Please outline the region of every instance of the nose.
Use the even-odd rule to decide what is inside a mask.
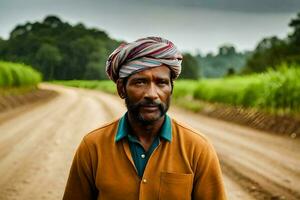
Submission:
[[[158,92],[156,87],[155,84],[151,83],[147,89],[144,97],[145,99],[154,100],[158,98]]]

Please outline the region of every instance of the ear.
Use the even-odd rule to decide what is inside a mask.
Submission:
[[[123,99],[127,96],[126,95],[125,89],[126,85],[124,85],[124,83],[123,79],[118,79],[116,83],[117,87],[117,91],[119,96],[121,96],[119,97]]]

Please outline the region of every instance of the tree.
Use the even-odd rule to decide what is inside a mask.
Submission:
[[[107,79],[105,68],[106,64],[105,62],[110,52],[109,53],[105,47],[105,43],[99,40],[97,40],[96,45],[97,43],[97,48],[94,52],[90,54],[89,59],[89,63],[87,64],[86,71],[84,77],[84,79],[94,79],[92,80],[101,79],[99,80]]]
[[[291,22],[289,24],[290,27],[294,29],[293,33],[289,36],[290,39],[293,44],[298,46],[300,49],[299,45],[300,47],[300,12],[299,12],[296,18],[291,20]]]
[[[6,41],[0,37],[0,55],[4,54],[3,53],[2,51],[4,50],[6,43]]]
[[[54,16],[50,15],[52,16],[48,16],[44,19],[43,23],[46,25],[50,26],[51,28],[55,28],[63,24],[63,22],[56,16]]]
[[[103,74],[102,68],[100,67],[100,63],[94,62],[89,62],[86,67],[86,70],[84,75],[84,79],[89,80],[94,80],[105,79],[100,75]]]
[[[200,64],[201,68],[201,72],[203,77],[212,78],[216,78],[226,76],[228,73],[229,69],[233,70],[237,74],[241,72],[241,71],[245,65],[247,57],[249,56],[249,52],[237,52],[234,46],[230,44],[226,44],[219,47],[218,54],[214,54],[210,53],[206,54],[206,56],[197,56],[197,60]]]
[[[190,53],[187,53],[183,54],[182,68],[182,71],[180,77],[180,78],[187,79],[198,79],[200,76],[200,67],[198,62],[195,57],[193,57]]]
[[[224,45],[220,47],[219,48],[219,55],[228,56],[236,54],[236,52],[234,46],[227,44],[228,45]]]
[[[262,72],[267,70],[267,68],[276,68],[280,63],[284,61],[286,56],[286,52],[285,52],[287,48],[286,43],[285,41],[280,39],[275,36],[272,37],[266,38],[265,38],[260,41],[251,57],[247,60],[246,66],[244,70],[244,73],[257,72]]]
[[[299,12],[295,19],[292,19],[288,26],[294,29],[292,33],[285,39],[280,39],[276,37],[270,37],[262,39],[257,46],[253,54],[247,61],[246,67],[244,73],[262,72],[267,70],[269,68],[276,68],[282,63],[300,63],[300,14]]]
[[[62,60],[62,57],[60,53],[58,48],[49,44],[43,44],[38,51],[36,55],[36,60],[39,65],[39,69],[44,75],[44,79],[47,80],[51,80],[54,78],[54,74],[56,69],[59,65],[61,60]]]
[[[229,68],[227,72],[227,75],[225,76],[230,76],[235,75],[235,71],[234,68]]]
[[[48,16],[41,22],[27,23],[16,26],[12,31],[9,39],[4,42],[0,41],[0,58],[11,61],[21,62],[32,66],[41,71],[46,79],[67,79],[101,78],[105,78],[105,62],[108,56],[121,42],[112,39],[103,31],[94,28],[90,29],[81,24],[80,23],[74,26],[62,21],[56,16]],[[91,75],[99,73],[98,76]]]

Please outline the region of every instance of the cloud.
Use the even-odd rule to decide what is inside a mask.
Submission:
[[[152,3],[158,4],[178,6],[188,6],[206,8],[217,10],[229,11],[262,13],[261,12],[281,13],[292,12],[300,12],[300,0],[138,0],[141,2],[149,4],[154,4]],[[136,0],[126,0],[132,2],[139,2]]]

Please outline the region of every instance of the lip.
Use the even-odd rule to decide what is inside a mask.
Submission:
[[[149,111],[154,111],[158,110],[158,106],[142,106],[142,109]]]

